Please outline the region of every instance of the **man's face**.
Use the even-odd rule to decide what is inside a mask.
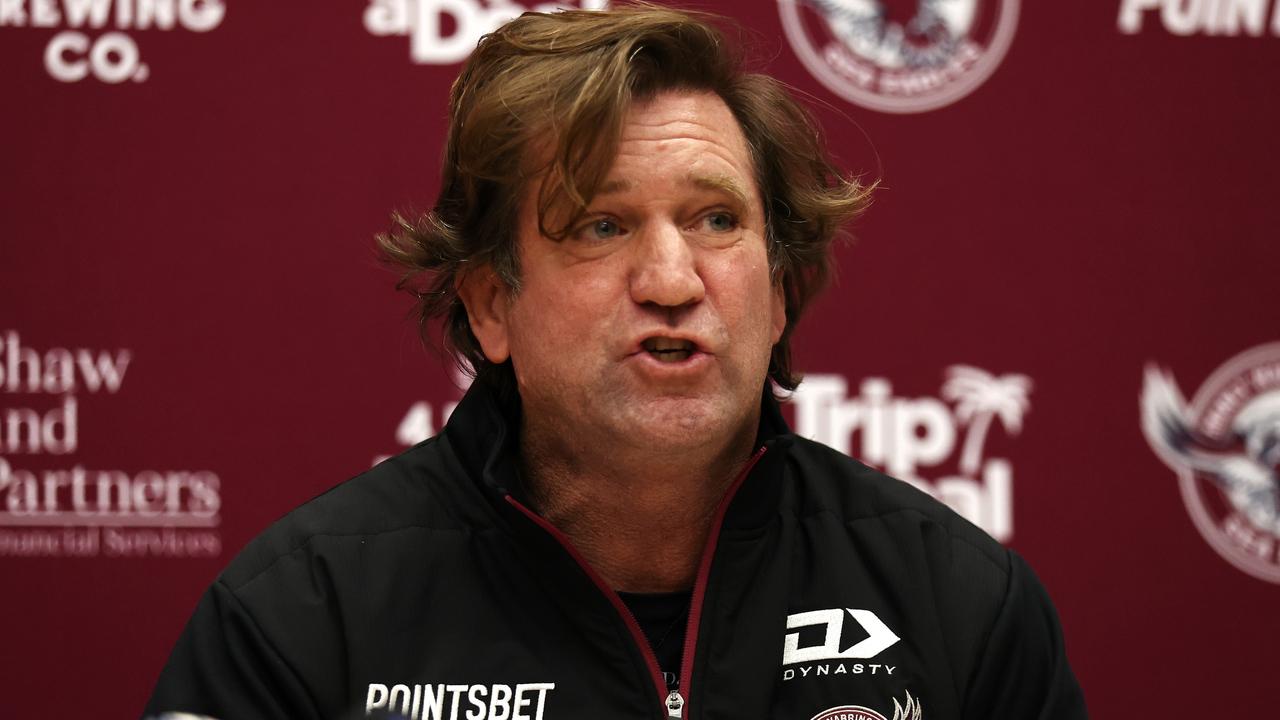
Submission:
[[[554,423],[570,441],[622,443],[633,447],[675,450],[726,442],[730,434],[753,430],[771,352],[786,324],[781,286],[772,282],[765,241],[764,213],[745,140],[731,112],[715,94],[670,92],[633,107],[624,125],[617,156],[589,211],[564,240],[555,241],[540,234],[536,214],[536,181],[523,199],[517,229],[522,289],[495,303],[496,327],[477,333],[491,361],[511,356],[527,418]]]

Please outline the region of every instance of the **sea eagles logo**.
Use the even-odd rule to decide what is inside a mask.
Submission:
[[[794,50],[808,70],[831,91],[856,104],[888,113],[917,113],[944,107],[971,93],[992,74],[1005,55],[1017,25],[1019,0],[779,0],[782,25]]]
[[[814,716],[811,720],[890,720],[882,714],[867,707],[855,705],[847,705],[828,709]],[[895,697],[894,702],[894,712],[892,720],[922,720],[922,709],[919,701],[911,696],[908,691],[906,704],[900,704]]]
[[[1154,366],[1146,367],[1141,401],[1142,429],[1153,449],[1178,475],[1181,494],[1197,529],[1215,550],[1236,567],[1260,579],[1280,584],[1280,508],[1277,503],[1280,459],[1280,343],[1272,343],[1248,350],[1225,363],[1201,386],[1188,406],[1170,373]]]

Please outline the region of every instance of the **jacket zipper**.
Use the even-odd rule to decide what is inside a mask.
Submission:
[[[666,700],[669,718],[682,718],[685,712],[690,689],[698,633],[710,569],[725,515],[730,504],[744,480],[766,451],[766,447],[762,446],[753,455],[725,494],[717,508],[701,559],[693,590],[681,661],[680,680],[677,690],[671,691]]]
[[[655,655],[634,616],[614,589],[610,587],[558,528],[508,494],[504,499],[559,542],[619,613],[645,661],[667,718],[683,718],[685,714],[699,627],[708,577],[719,534],[727,508],[746,477],[767,449],[762,446],[756,451],[725,493],[717,508],[706,544],[702,554],[692,593],[681,665],[678,689],[668,691]]]

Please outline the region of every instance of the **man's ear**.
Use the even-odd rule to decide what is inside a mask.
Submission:
[[[467,311],[470,326],[488,360],[496,364],[504,363],[510,356],[508,334],[508,299],[509,287],[495,274],[488,264],[471,268],[459,275],[455,283],[456,290]]]

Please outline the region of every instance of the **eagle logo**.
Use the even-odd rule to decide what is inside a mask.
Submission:
[[[1252,349],[1229,361],[1209,378],[1190,403],[1185,400],[1171,372],[1153,364],[1145,368],[1140,405],[1142,431],[1154,451],[1178,475],[1183,498],[1198,530],[1220,554],[1234,565],[1259,578],[1280,583],[1280,371],[1280,342]]]
[[[806,68],[830,90],[852,102],[881,112],[904,113],[923,112],[950,104],[978,88],[998,66],[1008,48],[1017,24],[1019,0],[779,0],[780,15],[789,41]]]

